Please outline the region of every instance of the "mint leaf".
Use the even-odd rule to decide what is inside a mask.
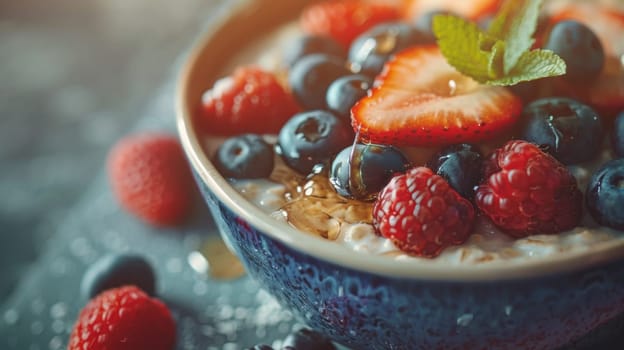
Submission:
[[[498,40],[494,44],[491,49],[490,60],[488,64],[488,71],[490,74],[490,78],[494,79],[504,75],[504,70],[503,65],[504,59],[504,55],[506,51],[506,43],[502,41]]]
[[[542,78],[563,75],[566,71],[566,65],[563,59],[562,59],[553,52],[549,50],[539,50],[527,51],[520,56],[516,66],[510,73],[498,79],[488,81],[487,84],[505,86],[514,85],[518,83]]]
[[[432,26],[435,34],[438,39],[438,44],[442,53],[450,64],[463,74],[467,75],[480,82],[484,82],[497,76],[490,76],[489,64],[490,52],[479,50],[485,34],[478,27],[475,23],[469,22],[462,18],[449,15],[438,15],[433,18]]]
[[[498,39],[505,41],[506,47],[503,62],[503,68],[504,74],[509,74],[516,65],[521,56],[532,47],[535,41],[533,38],[538,23],[539,13],[542,2],[541,0],[514,0],[505,2],[491,24],[487,33]]]
[[[534,43],[533,35],[536,31],[542,0],[507,0],[504,4],[487,31],[481,30],[476,24],[455,16],[447,15],[438,15],[433,17],[433,31],[437,39],[439,48],[449,63],[461,73],[471,77],[481,83],[496,85],[513,85],[523,81],[527,81],[565,74],[566,66],[562,59],[552,52],[544,50],[530,50]]]

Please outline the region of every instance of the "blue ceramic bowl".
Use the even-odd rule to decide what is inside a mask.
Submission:
[[[190,56],[182,74],[178,91],[178,123],[179,135],[201,190],[224,238],[243,262],[251,276],[306,323],[340,343],[355,349],[498,349],[551,349],[567,344],[624,313],[624,239],[600,245],[589,251],[558,255],[546,261],[492,263],[480,266],[445,266],[434,263],[398,262],[382,256],[369,256],[354,252],[338,244],[299,231],[266,215],[236,192],[214,168],[202,148],[203,141],[195,131],[193,121],[202,93],[231,67],[231,59],[269,30],[293,18],[305,2],[285,0],[257,1],[237,8],[205,37]]]

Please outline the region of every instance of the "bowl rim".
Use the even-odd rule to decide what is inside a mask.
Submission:
[[[531,259],[527,261],[503,260],[481,264],[446,265],[435,261],[421,261],[397,260],[383,256],[360,253],[324,238],[301,232],[287,224],[272,218],[246,199],[232,187],[226,179],[222,177],[211,163],[204,151],[198,135],[195,131],[192,117],[196,109],[188,103],[188,96],[191,90],[189,82],[193,74],[201,64],[202,53],[214,38],[218,31],[213,29],[205,32],[196,42],[187,56],[178,77],[175,95],[175,106],[177,130],[182,146],[193,169],[206,186],[224,205],[264,234],[299,252],[330,263],[363,272],[372,273],[388,277],[456,282],[486,282],[544,277],[549,275],[574,272],[624,259],[624,238],[598,243],[592,249],[559,253],[552,257]],[[236,13],[242,11],[246,3],[240,2],[233,7],[230,16],[224,16],[214,25],[217,29],[233,18]]]

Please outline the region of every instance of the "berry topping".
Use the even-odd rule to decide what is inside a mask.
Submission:
[[[183,151],[177,139],[171,136],[158,134],[141,134],[127,137],[119,141],[110,152],[108,159],[108,173],[112,188],[120,204],[129,212],[149,223],[159,226],[173,225],[182,222],[191,210],[195,188],[191,173]]]
[[[299,109],[294,99],[280,84],[273,74],[256,67],[249,66],[236,69],[232,75],[216,82],[212,89],[205,92],[202,99],[201,111],[198,116],[198,122],[201,128],[207,133],[221,135],[231,135],[243,133],[276,133],[291,116],[296,113]]]
[[[252,134],[244,134],[238,136],[232,137],[224,141],[217,150],[213,159],[213,162],[218,171],[225,177],[242,179],[268,178],[272,171],[274,166],[274,154],[272,146],[267,143],[260,135]]]
[[[353,141],[353,134],[350,128],[338,118],[327,111],[317,110],[297,114],[286,123],[279,133],[278,138],[277,151],[290,167],[303,174],[309,174],[315,165],[329,162],[332,157]]]
[[[400,145],[445,145],[466,142],[477,142],[491,138],[513,126],[522,110],[521,101],[505,88],[492,86],[482,85],[459,73],[449,65],[436,46],[419,46],[402,51],[389,61],[383,73],[379,76],[371,93],[352,108],[353,126],[363,139],[376,143]]]
[[[345,66],[345,62],[337,57],[318,54],[314,54],[303,57],[290,70],[288,78],[290,86],[294,95],[301,105],[308,109],[326,109],[326,99],[327,91],[331,83],[340,77],[351,74],[351,73]]]
[[[492,153],[484,163],[485,179],[476,192],[475,201],[481,211],[492,220],[495,225],[512,236],[519,238],[534,234],[553,234],[574,228],[580,222],[582,207],[582,195],[577,186],[576,180],[566,167],[548,154],[541,151],[536,145],[523,141],[510,141],[501,148]]]
[[[602,141],[604,133],[601,118],[591,107],[571,99],[570,98],[546,98],[535,101],[525,107],[522,116],[526,123],[523,133],[523,139],[538,145],[566,165],[576,164],[594,159],[600,152],[602,148]]]
[[[447,147],[442,150],[431,159],[427,165],[437,174],[446,180],[452,188],[465,198],[471,200],[474,198],[474,192],[476,187],[480,183],[481,177],[482,156],[477,147],[469,144],[458,144]]]
[[[338,154],[332,163],[329,177],[329,181],[337,192],[341,195],[348,198],[354,198],[362,200],[372,200],[378,193],[389,181],[395,174],[405,172],[410,166],[408,159],[399,149],[392,146],[372,144],[356,144],[355,149],[351,146],[347,147]]]
[[[419,256],[431,258],[436,257],[445,248],[452,245],[459,245],[466,241],[471,233],[474,221],[475,211],[471,203],[453,190],[443,178],[433,173],[431,169],[423,167],[416,167],[403,174],[395,176],[380,193],[373,207],[373,222],[376,232],[382,236],[392,240],[397,247],[406,252]]]
[[[349,52],[349,58],[352,70],[366,74],[373,77],[380,73],[386,61],[394,54],[411,46],[434,43],[435,39],[432,34],[422,32],[407,24],[399,22],[386,23],[375,26],[358,37],[351,46]]]
[[[284,341],[283,345],[285,350],[287,348],[295,350],[336,350],[336,348],[330,340],[321,334],[308,328],[301,328],[287,337]]]
[[[433,30],[436,37],[438,46],[450,65],[462,73],[481,83],[498,86],[510,86],[521,82],[535,80],[547,77],[564,75],[566,70],[565,61],[550,50],[534,49],[535,40],[533,36],[538,27],[541,0],[515,0],[504,2],[499,10],[486,29],[480,28],[478,24],[454,15],[442,15],[433,17]]]
[[[618,157],[624,158],[624,111],[619,113],[614,122],[614,125],[612,137],[612,143],[615,154]]]
[[[602,1],[553,1],[551,2],[545,2],[546,10],[550,18],[549,23],[553,25],[559,22],[567,20],[574,20],[582,23],[588,27],[598,36],[607,56],[617,56],[624,53],[624,41],[622,39],[621,34],[624,29],[624,12],[622,7],[611,6]]]
[[[372,79],[364,75],[348,75],[335,80],[329,87],[327,91],[326,102],[329,109],[337,115],[350,122],[351,109],[357,101],[366,96],[368,91],[372,86]]]
[[[624,158],[609,161],[596,171],[592,177],[587,188],[586,197],[586,201],[588,209],[593,218],[600,224],[606,226],[619,230],[624,230]]]
[[[596,35],[590,28],[579,22],[572,20],[565,20],[555,24],[550,31],[544,44],[544,48],[552,51],[559,55],[566,63],[567,68],[565,78],[572,81],[581,83],[596,78],[600,73],[604,65],[605,57],[604,51],[600,41]]]
[[[105,291],[89,302],[82,310],[70,336],[68,350],[173,350],[175,343],[175,324],[171,314],[165,305],[161,301],[151,298],[141,290],[133,286],[127,286]]]
[[[471,1],[443,0],[408,0],[409,5],[407,6],[408,18],[417,18],[433,11],[446,12],[451,12],[470,19],[475,19],[494,14],[499,7],[502,0],[475,0]]]
[[[298,37],[293,41],[290,44],[286,49],[284,55],[284,60],[287,66],[291,67],[299,60],[303,57],[312,54],[322,54],[337,57],[346,60],[347,56],[346,49],[340,44],[330,37],[326,36],[312,35],[306,35],[304,36]]]
[[[399,13],[397,8],[378,2],[376,3],[364,1],[350,0],[337,0],[333,1],[324,1],[310,5],[304,10],[300,19],[301,26],[307,34],[326,35],[331,37],[346,47],[359,35],[370,28],[381,23],[395,20],[399,18]]]
[[[133,285],[139,288],[149,295],[154,295],[156,280],[154,272],[150,264],[141,256],[129,254],[111,254],[101,258],[89,267],[82,279],[81,286],[81,293],[85,299],[90,299],[106,290],[119,287],[126,285]]]
[[[557,80],[555,88],[558,92],[585,102],[606,115],[617,113],[624,108],[624,66],[621,60],[624,53],[624,40],[621,39],[624,32],[624,12],[620,9],[612,8],[599,1],[587,1],[581,3],[567,2],[564,7],[551,11],[551,23],[556,23],[565,20],[576,20],[590,28],[599,38],[605,53],[605,62],[601,74],[591,82],[574,83],[566,80]]]

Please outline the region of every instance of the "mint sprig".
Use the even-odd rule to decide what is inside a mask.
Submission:
[[[436,15],[433,20],[433,30],[442,53],[450,64],[463,74],[467,75],[481,83],[504,86],[514,85],[520,82],[566,74],[566,63],[552,51],[540,49],[530,50],[535,41],[533,37],[536,30],[542,0],[507,0],[500,10],[486,32],[475,24],[460,17],[449,15]]]

